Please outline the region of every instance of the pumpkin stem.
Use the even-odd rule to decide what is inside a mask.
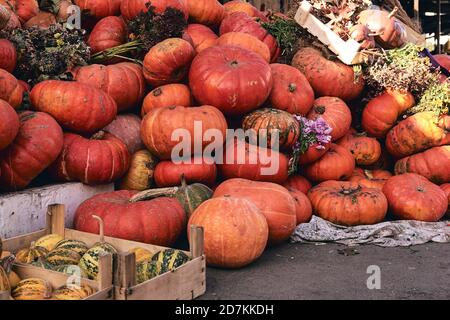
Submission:
[[[98,221],[99,225],[99,231],[100,239],[100,243],[105,243],[104,236],[104,222],[102,218],[96,215],[92,215],[92,217]]]
[[[93,135],[92,135],[90,139],[93,140],[102,140],[104,137],[106,133],[106,132],[102,130],[98,132]]]
[[[315,112],[319,114],[324,114],[326,110],[326,107],[324,106],[315,106],[314,109]]]
[[[133,203],[141,201],[153,199],[159,197],[169,196],[174,195],[179,191],[179,187],[171,187],[169,188],[151,189],[140,192],[130,198],[129,203]]]
[[[388,18],[390,19],[395,16],[396,12],[397,13],[399,9],[396,5],[390,13],[389,12]]]
[[[163,92],[161,88],[156,88],[156,89],[152,91],[153,96],[158,97],[156,96],[160,96]]]
[[[181,181],[181,187],[182,189],[186,189],[187,185],[184,173],[182,173],[180,177]]]
[[[191,202],[188,191],[188,185],[187,185],[184,173],[182,173],[181,176],[181,190],[183,190],[184,195],[188,205],[189,212],[187,212],[188,219],[191,216],[194,210],[194,208]]]
[[[290,92],[292,93],[296,91],[297,89],[297,85],[294,83],[290,83],[288,87],[289,91]]]
[[[239,65],[238,61],[234,60],[230,63],[231,68],[232,67],[237,67]]]

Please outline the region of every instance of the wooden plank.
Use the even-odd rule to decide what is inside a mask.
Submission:
[[[119,263],[118,267],[119,271],[118,277],[119,281],[119,286],[122,288],[130,288],[136,285],[136,259],[134,253],[123,253],[119,255]]]
[[[190,246],[191,256],[192,258],[196,258],[202,256],[204,253],[204,230],[202,227],[196,226],[191,226],[190,229]]]
[[[28,235],[19,236],[12,238],[3,240],[3,243],[4,249],[9,251],[13,253],[15,253],[21,249],[25,248],[30,246],[31,243],[48,234],[50,232],[46,229],[45,229],[43,230],[42,230],[27,234]]]
[[[98,282],[98,286],[99,290],[102,290],[110,288],[113,286],[113,257],[111,254],[107,254],[99,257],[99,263]]]
[[[65,235],[65,206],[62,204],[54,204],[48,206],[47,217],[47,221],[48,229],[52,231],[50,232],[53,234],[57,234],[63,237],[64,239]]]

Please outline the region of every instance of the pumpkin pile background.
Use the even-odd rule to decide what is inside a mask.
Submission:
[[[74,0],[75,4],[90,13],[82,21],[87,30],[86,39],[92,54],[123,45],[128,37],[126,23],[148,9],[149,2],[159,14],[173,7],[181,12],[187,26],[181,38],[170,38],[158,43],[142,54],[142,65],[116,56],[101,64],[95,63],[66,70],[73,76],[73,81],[45,80],[31,86],[14,73],[17,55],[14,45],[6,39],[0,39],[0,190],[10,192],[48,183],[76,181],[91,185],[115,183],[117,192],[97,195],[79,206],[74,223],[77,230],[98,233],[98,224],[90,215],[95,214],[105,219],[105,235],[170,247],[187,234],[190,225],[199,225],[205,228],[205,252],[209,265],[234,268],[245,266],[259,257],[267,246],[286,241],[299,224],[308,222],[314,214],[334,223],[348,226],[379,223],[388,217],[436,222],[449,213],[450,153],[450,115],[420,112],[405,118],[401,117],[417,103],[411,93],[388,89],[375,97],[365,97],[365,78],[356,76],[352,68],[325,56],[321,50],[311,47],[300,48],[288,65],[282,58],[282,49],[275,38],[258,22],[269,21],[270,16],[247,3],[235,0],[223,5],[215,0]],[[279,150],[268,151],[279,163],[278,171],[270,175],[260,174],[267,165],[260,157],[264,147],[253,148],[245,141],[245,163],[217,163],[198,154],[183,155],[196,160],[191,164],[179,164],[171,162],[171,153],[178,142],[171,140],[173,131],[181,127],[194,136],[194,121],[201,121],[203,130],[213,129],[225,135],[227,129],[279,129]],[[34,26],[48,28],[49,24],[66,19],[63,9],[72,1],[61,1],[59,11],[51,13],[40,9],[37,1],[0,0],[10,19],[0,28],[6,31]],[[304,138],[306,120],[313,124],[325,120],[330,140],[321,145],[313,140],[297,159],[298,167],[295,173],[290,172],[292,151]],[[238,140],[225,147],[224,155],[238,152]],[[156,189],[136,203],[131,199],[147,189]],[[208,143],[204,140],[199,151],[204,151]],[[450,57],[442,56],[439,60],[448,63]],[[13,12],[7,4],[20,9]],[[249,163],[256,156],[257,163]]]

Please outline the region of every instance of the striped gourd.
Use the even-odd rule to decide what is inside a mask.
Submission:
[[[152,258],[145,260],[141,261],[138,263],[136,263],[136,280],[138,284],[142,283],[152,278],[152,276],[155,272],[154,271],[155,266],[156,266],[155,262],[150,259]]]
[[[77,252],[69,249],[63,248],[56,248],[47,254],[46,258],[45,258],[47,262],[48,263],[54,267],[64,265],[76,265],[80,262],[81,257]]]
[[[155,264],[152,268],[152,278],[177,268],[185,263],[191,259],[182,251],[173,249],[166,249],[155,254],[151,259]]]
[[[28,264],[30,264],[38,259],[38,258],[46,256],[48,254],[48,250],[42,247],[36,246],[32,246],[31,248],[27,248],[19,250],[16,254],[16,262]]]
[[[81,256],[83,256],[86,252],[88,250],[88,246],[83,242],[78,240],[66,239],[57,243],[56,248],[64,248],[69,249],[75,251]]]
[[[93,247],[100,247],[102,248],[109,253],[113,254],[117,254],[118,252],[116,248],[110,244],[106,242],[97,242],[99,243],[95,243]]]
[[[99,269],[99,257],[106,254],[116,254],[117,250],[111,245],[106,243],[100,243],[95,246],[89,249],[82,257],[78,264],[79,266],[85,273],[89,279],[96,280],[98,275]]]
[[[13,271],[11,271],[8,275],[9,282],[12,290],[13,289],[14,289],[21,280],[19,276]]]
[[[61,287],[54,291],[53,298],[57,300],[81,300],[86,298],[90,295],[94,293],[93,289],[86,285],[81,285],[81,287],[71,286],[69,286],[65,285]]]
[[[51,270],[52,268],[53,270],[53,265],[52,265],[45,260],[45,257],[41,257],[31,263],[31,265],[45,269]]]
[[[13,289],[11,295],[16,300],[41,300],[50,298],[51,296],[52,289],[50,285],[46,280],[35,278],[30,278],[21,281],[17,284],[16,288]]]
[[[0,268],[0,292],[5,291],[9,291],[11,290],[11,286],[8,275],[4,268],[1,265]]]
[[[134,248],[130,250],[130,253],[134,253],[136,258],[136,262],[137,264],[146,260],[150,260],[151,259],[153,255],[150,251],[143,248],[141,248],[137,247],[139,248]]]
[[[48,251],[52,251],[60,241],[64,240],[65,239],[61,236],[56,234],[50,234],[40,238],[36,241],[34,245],[40,247],[42,247],[48,250]]]
[[[63,273],[69,275],[74,275],[79,276],[83,278],[87,278],[87,276],[83,270],[77,265],[61,265],[53,268],[54,271]]]

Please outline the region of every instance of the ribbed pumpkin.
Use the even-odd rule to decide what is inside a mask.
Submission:
[[[35,261],[42,257],[44,257],[48,254],[48,250],[42,247],[37,247],[32,244],[30,248],[26,248],[19,250],[16,254],[16,261],[22,263],[26,264],[30,264]]]
[[[107,244],[108,245],[102,244],[98,244],[88,250],[81,258],[78,265],[82,271],[89,279],[93,280],[97,280],[99,271],[99,265],[100,257],[109,254],[113,255],[118,253],[111,245]]]
[[[195,133],[203,135],[208,129],[216,129],[222,134],[222,138],[226,136],[227,124],[224,116],[217,108],[210,106],[204,106],[192,108],[187,108],[179,106],[168,107],[152,109],[144,118],[141,125],[141,136],[144,143],[151,152],[160,159],[171,159],[172,152],[176,146],[180,143],[177,139],[173,142],[172,135],[178,129],[183,129],[188,131],[191,138],[190,151],[194,151],[194,140],[195,134],[194,130],[196,121],[200,122],[202,126],[202,131],[198,133],[199,129],[198,127]],[[202,151],[211,143],[202,139]],[[182,156],[187,157],[191,156],[191,154],[183,154]],[[179,155],[179,150],[177,150],[177,155]],[[181,135],[186,132],[180,132]]]
[[[192,61],[195,55],[195,50],[189,42],[180,38],[169,38],[153,46],[146,55],[143,62],[143,71],[146,82],[153,86],[160,86],[166,84],[178,82],[184,78],[188,72]]]
[[[249,34],[257,38],[261,41],[265,43],[269,49],[271,57],[270,61],[275,62],[278,58],[280,54],[280,49],[278,45],[277,41],[273,36],[252,17],[243,12],[234,12],[234,13],[227,15],[223,20],[220,26],[220,35],[230,32],[241,32]]]
[[[54,176],[59,180],[64,181],[80,181],[86,184],[94,185],[110,183],[123,176],[129,168],[130,162],[130,155],[125,145],[122,141],[108,133],[101,132],[90,139],[75,134],[69,133],[64,133],[64,146],[62,152],[56,161],[52,164],[51,171]]]
[[[448,206],[448,199],[446,193],[440,188],[422,176],[414,173],[408,173],[392,177],[387,181],[383,188],[383,192],[386,196],[388,200],[390,210],[397,218],[407,220],[416,220],[430,222],[435,222],[440,220],[446,213]]]
[[[304,167],[305,176],[310,180],[316,182],[321,182],[329,180],[345,180],[351,176],[355,167],[355,161],[351,153],[344,148],[336,144],[332,144],[329,150],[325,155],[315,162]]]
[[[222,21],[225,15],[225,10],[221,3],[216,0],[187,0],[189,16],[193,21],[202,24],[211,26],[215,26],[219,25]]]
[[[306,194],[296,189],[292,188],[287,188],[295,202],[296,214],[296,225],[309,222],[311,220],[312,214],[312,206],[310,201]]]
[[[369,135],[379,138],[384,138],[389,131],[395,124],[400,115],[410,108],[415,104],[415,100],[412,94],[408,92],[403,92],[392,90],[388,90],[369,101],[362,114],[362,126]]]
[[[105,235],[130,240],[164,246],[169,246],[173,245],[180,235],[186,224],[186,215],[181,205],[177,200],[168,198],[159,198],[149,201],[144,201],[133,203],[130,202],[131,197],[137,192],[127,191],[118,191],[97,195],[87,200],[80,205],[75,213],[74,224],[77,230],[94,233],[98,233],[99,227],[97,222],[91,215],[96,215],[104,219]]]
[[[236,178],[242,178],[257,181],[262,181],[278,183],[282,183],[286,181],[288,177],[288,172],[289,160],[285,155],[275,150],[263,148],[255,145],[251,145],[243,141],[235,139],[234,141],[227,141],[223,164],[218,163],[218,167],[221,174],[225,179]]]
[[[65,128],[79,133],[89,134],[101,129],[110,123],[115,117],[117,113],[117,106],[114,100],[104,92],[89,85],[76,82],[71,82],[52,80],[48,80],[39,83],[32,89],[30,97],[32,104],[37,111],[45,112],[51,115]]]
[[[38,247],[42,247],[49,251],[55,249],[58,243],[64,240],[65,239],[61,236],[57,234],[49,234],[38,239],[34,244],[34,245]]]
[[[5,101],[0,99],[0,123],[7,124],[0,127],[0,150],[3,150],[13,142],[19,131],[20,126],[19,117],[13,108]]]
[[[180,163],[171,161],[163,161],[157,164],[154,174],[155,183],[159,187],[166,187],[177,186],[181,184],[182,174],[188,183],[195,183],[193,182],[202,183],[211,186],[215,184],[217,175],[217,169],[213,158],[211,158],[200,156],[195,156],[191,159],[189,159]]]
[[[287,240],[294,230],[296,226],[296,209],[295,202],[291,195],[287,189],[277,184],[264,182],[257,182],[244,179],[231,179],[224,182],[218,186],[214,193],[214,198],[228,196],[246,199],[252,202],[258,207],[262,214],[266,217],[269,229],[269,242],[273,244]]]
[[[146,5],[149,4],[155,8],[155,12],[162,13],[169,7],[176,9],[182,12],[187,20],[188,16],[188,12],[186,0],[122,0],[121,7],[121,12],[122,16],[128,20],[132,19],[142,12],[147,12],[148,10]]]
[[[94,17],[98,19],[101,18],[118,15],[120,11],[121,0],[74,0],[75,4],[79,6],[81,10],[89,15]]]
[[[379,142],[375,138],[369,137],[364,133],[357,133],[355,130],[351,129],[344,137],[337,141],[337,144],[341,146],[350,151],[355,159],[357,165],[371,165],[377,162],[381,155],[381,146]]]
[[[308,196],[311,201],[315,214],[326,220],[336,224],[348,226],[377,224],[385,218],[388,208],[388,202],[382,191],[378,189],[368,188],[362,186],[355,182],[335,181],[326,181],[313,188],[308,192]]]
[[[216,46],[218,37],[209,27],[201,24],[193,24],[189,24],[186,30],[187,34],[189,35],[192,40],[194,49],[198,53],[212,46]]]
[[[119,189],[124,190],[134,190],[141,191],[146,190],[150,188],[154,185],[154,179],[155,169],[158,161],[149,151],[145,150],[140,150],[131,156],[130,167],[128,171],[125,175],[121,180],[119,184]]]
[[[81,256],[83,256],[86,251],[88,250],[88,246],[83,242],[78,240],[68,239],[64,239],[66,240],[62,240],[57,243],[56,248],[61,249],[59,248],[69,249],[76,252]]]
[[[122,112],[133,108],[139,105],[144,97],[146,89],[146,84],[141,67],[134,63],[128,62],[124,62],[107,66],[96,64],[85,66],[78,68],[74,71],[76,81],[82,83],[90,85],[103,91],[113,98],[117,105],[118,112]]]
[[[14,76],[5,70],[0,68],[0,98],[8,103],[15,109],[16,109],[21,105],[24,91],[22,87]]]
[[[441,189],[446,193],[448,200],[448,207],[446,217],[449,217],[450,219],[450,183],[448,183],[440,186]]]
[[[200,226],[204,228],[204,246],[207,264],[211,266],[215,266],[227,268],[239,268],[248,265],[260,257],[266,246],[268,238],[268,224],[265,217],[254,203],[244,198],[240,198],[228,196],[214,198],[203,203],[194,213],[189,220],[188,232],[189,234],[191,225]]]
[[[365,170],[361,168],[355,168],[355,169],[352,175],[349,179],[349,181],[356,182],[360,184],[361,186],[369,188],[376,188],[381,190],[386,182],[392,175],[389,171],[384,170],[380,169],[372,170]]]
[[[425,150],[432,147],[450,143],[450,116],[446,115],[439,118],[432,112],[420,112],[402,121],[389,132],[386,138],[386,148],[390,154],[397,158],[402,158]]]
[[[344,64],[338,61],[333,61],[329,60],[317,49],[310,47],[306,47],[299,50],[294,57],[291,64],[298,69],[305,75],[315,92],[316,96],[328,96],[337,97],[345,101],[349,101],[355,99],[362,93],[364,86],[364,80],[360,77],[356,82],[354,72],[352,67]]]
[[[21,25],[20,21],[18,17],[11,9],[6,3],[1,3],[0,6],[0,30],[10,31],[21,27]]]
[[[331,143],[328,143],[324,145],[321,145],[317,143],[312,143],[304,153],[299,156],[298,164],[310,164],[315,162],[325,155],[331,147]]]
[[[107,126],[102,130],[113,135],[117,138],[121,140],[126,146],[130,154],[133,154],[139,150],[146,149],[142,141],[140,133],[141,121],[142,120],[139,116],[129,113],[131,114],[120,114]]]
[[[234,0],[227,2],[224,4],[225,14],[229,15],[235,12],[243,12],[252,17],[256,16],[256,11],[258,11],[258,9],[249,3],[245,1],[241,0]]]
[[[189,107],[193,105],[193,99],[189,87],[183,84],[167,84],[154,89],[144,99],[141,111],[141,115],[144,116],[153,109],[164,107],[178,106]]]
[[[18,284],[12,291],[11,295],[13,299],[18,300],[42,300],[51,298],[52,288],[50,283],[45,280],[36,278],[30,278],[20,281]]]
[[[93,294],[95,291],[91,288],[89,286],[85,285],[82,284],[80,288],[65,285],[57,289],[53,292],[53,298],[57,300],[82,300]]]
[[[217,41],[217,45],[231,45],[240,47],[248,50],[260,55],[263,59],[269,63],[271,60],[270,51],[267,45],[263,42],[257,38],[252,35],[246,33],[240,32],[229,32],[220,36]]]
[[[395,172],[397,175],[405,173],[416,173],[425,177],[434,183],[441,184],[450,182],[450,144],[445,146],[437,147],[432,148],[420,153],[406,157],[398,161],[395,166]]]
[[[252,130],[257,135],[258,141],[258,145],[263,146],[280,148],[288,151],[297,141],[300,135],[300,123],[288,112],[277,109],[269,108],[265,108],[254,111],[245,117],[244,116],[242,127],[245,130]],[[278,141],[273,141],[272,135],[274,134],[278,135]]]
[[[288,189],[295,189],[305,194],[312,188],[312,184],[305,177],[298,175],[293,175],[289,177],[287,181],[283,183],[283,186]]]
[[[23,26],[25,29],[29,29],[35,27],[37,27],[41,29],[46,29],[53,25],[57,24],[56,16],[52,13],[43,11],[41,11],[27,21]]]
[[[273,82],[272,76],[269,64],[258,55],[245,49],[234,46],[216,46],[207,49],[198,54],[194,60],[191,67],[189,77],[190,86],[193,94],[196,100],[203,104],[209,104],[218,108],[227,115],[241,115],[249,112],[257,108],[265,102],[269,95],[272,88]],[[218,81],[222,84],[217,86]]]
[[[0,68],[5,70],[11,74],[14,70],[16,66],[17,59],[17,55],[15,47],[13,43],[8,40],[4,39],[0,39]]]
[[[294,114],[306,115],[311,109],[314,103],[314,92],[306,77],[297,69],[288,65],[282,64],[271,64],[271,66],[274,83],[269,99],[272,107]]]
[[[189,261],[190,259],[188,255],[182,251],[173,249],[165,249],[154,254],[151,260],[154,266],[151,270],[151,278],[155,277],[170,271],[174,270]]]
[[[9,147],[0,152],[0,167],[1,171],[0,180],[0,189],[15,191],[25,188],[28,184],[51,164],[55,161],[61,151],[63,144],[63,134],[61,128],[52,117],[44,113],[38,112],[22,112],[19,117],[21,122],[19,132],[14,141]]]
[[[77,265],[81,259],[81,255],[77,252],[73,250],[66,248],[56,248],[51,251],[47,254],[45,258],[46,262],[53,266],[53,267],[57,266],[68,265]]]
[[[16,13],[22,23],[26,22],[34,16],[39,13],[39,5],[37,1],[35,0],[16,0],[15,9],[16,9]]]
[[[333,97],[322,97],[315,100],[312,110],[308,113],[307,118],[312,120],[316,120],[317,118],[321,117],[327,122],[329,126],[333,129],[331,133],[332,141],[335,141],[341,138],[347,133],[350,128],[352,120],[351,112],[349,108],[345,102],[339,98]]]
[[[92,54],[111,48],[118,46],[126,42],[127,32],[125,23],[121,17],[112,16],[108,16],[100,20],[95,26],[91,32],[87,41],[88,44],[91,49]]]

